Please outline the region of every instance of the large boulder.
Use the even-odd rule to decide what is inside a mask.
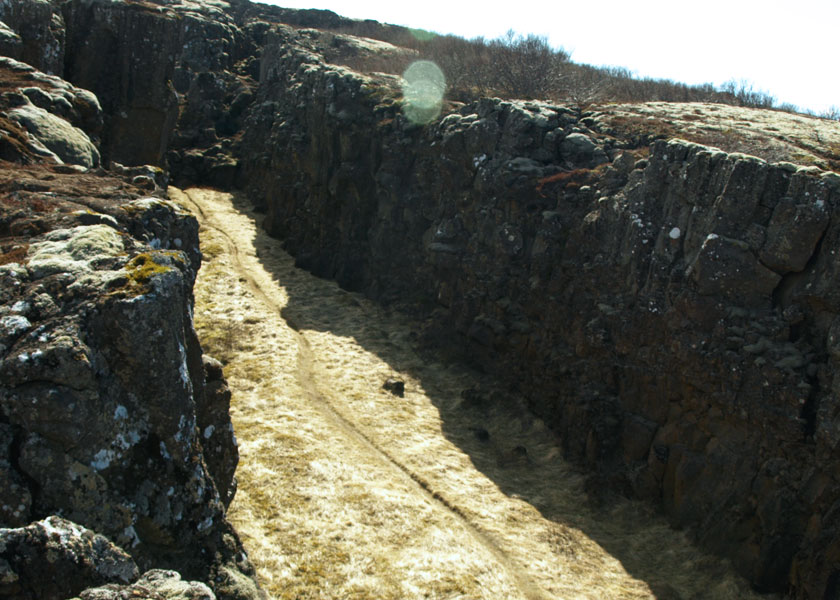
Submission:
[[[8,114],[11,119],[21,125],[42,145],[55,155],[61,162],[78,165],[88,168],[99,167],[100,156],[96,147],[82,130],[73,126],[65,120],[27,101],[22,105],[11,110]]]

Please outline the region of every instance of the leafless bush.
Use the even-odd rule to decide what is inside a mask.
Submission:
[[[840,121],[840,106],[833,105],[818,115],[826,119]]]
[[[757,108],[772,108],[793,112],[804,112],[790,104],[777,105],[776,98],[764,91],[755,89],[747,80],[732,80],[717,88],[711,84],[689,85],[666,79],[640,78],[628,69],[621,67],[596,67],[572,62],[570,54],[563,49],[553,49],[545,36],[520,35],[511,30],[501,37],[489,41],[482,38],[468,39],[362,21],[344,32],[371,37],[415,50],[419,58],[434,61],[447,74],[448,98],[465,102],[483,96],[531,99],[543,99],[570,103],[582,108],[597,102],[637,102],[656,101],[679,102],[710,102]],[[358,70],[377,71],[401,74],[406,66],[406,58],[355,59],[349,66]],[[830,119],[840,120],[840,108],[834,107],[817,116]]]
[[[752,83],[742,79],[739,81],[731,80],[725,83],[721,87],[721,92],[731,96],[737,105],[746,107],[763,108],[773,108],[776,104],[776,98],[762,90],[755,90]]]
[[[548,98],[556,87],[561,75],[562,66],[570,57],[564,50],[554,51],[549,44],[547,38],[534,35],[520,36],[510,29],[503,37],[491,41],[488,45],[493,61],[493,77],[496,87],[506,96],[530,99],[537,98]]]

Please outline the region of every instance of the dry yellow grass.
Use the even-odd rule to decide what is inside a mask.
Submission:
[[[624,138],[638,136],[657,137],[676,137],[702,144],[717,147],[728,152],[740,152],[757,156],[771,162],[790,162],[807,166],[816,166],[824,170],[840,171],[840,122],[776,110],[737,107],[720,104],[692,103],[648,102],[649,103],[608,104],[598,107],[591,115],[601,130],[619,133]]]
[[[273,598],[364,599],[459,599],[748,598],[752,595],[723,562],[701,554],[642,505],[624,501],[603,512],[588,506],[580,475],[561,459],[554,435],[517,404],[465,406],[459,392],[476,384],[476,376],[461,367],[422,360],[412,345],[412,323],[338,287],[294,268],[292,259],[256,226],[256,217],[243,200],[209,190],[171,190],[171,196],[198,215],[205,258],[196,287],[196,326],[207,352],[222,359],[233,394],[231,413],[240,443],[239,491],[228,513],[258,570],[261,583]],[[380,388],[388,376],[405,380],[405,398],[398,398]],[[490,439],[480,440],[473,431],[485,428]]]

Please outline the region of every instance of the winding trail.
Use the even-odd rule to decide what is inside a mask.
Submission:
[[[244,200],[209,189],[170,190],[171,198],[195,213],[200,222],[204,261],[196,286],[196,327],[206,352],[222,360],[233,395],[231,414],[240,443],[239,489],[228,515],[242,537],[264,587],[273,598],[462,598],[466,599],[743,598],[752,596],[722,562],[701,554],[643,506],[626,501],[598,511],[586,502],[582,476],[562,460],[555,436],[514,399],[465,401],[460,393],[481,383],[478,375],[456,365],[437,363],[415,350],[413,323],[294,267],[294,260],[256,226],[258,218]],[[381,387],[389,376],[405,381],[405,397],[394,396]]]

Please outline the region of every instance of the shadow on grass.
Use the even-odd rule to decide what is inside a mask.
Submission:
[[[259,226],[260,216],[252,211],[248,200],[234,195],[234,207],[257,224],[253,250],[273,279],[288,292],[289,300],[281,315],[297,331],[321,331],[351,339],[420,386],[439,412],[443,436],[469,457],[475,467],[509,497],[529,503],[546,519],[561,526],[581,531],[621,563],[629,574],[647,584],[657,599],[753,597],[745,581],[736,577],[726,563],[691,546],[683,533],[671,529],[665,520],[646,504],[619,499],[605,507],[591,504],[584,488],[585,474],[562,459],[560,440],[528,411],[523,400],[495,386],[492,377],[443,360],[433,351],[419,345],[419,323],[412,325],[410,316],[392,313],[357,294],[341,290],[334,282],[323,280],[292,266],[292,261],[267,260],[284,254],[281,242],[271,237]]]

